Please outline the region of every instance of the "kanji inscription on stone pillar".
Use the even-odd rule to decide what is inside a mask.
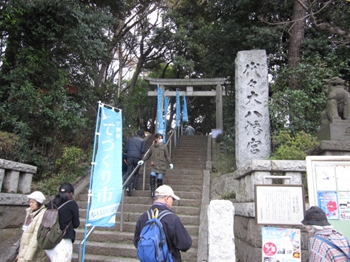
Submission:
[[[253,50],[249,51],[242,51],[238,52],[235,62],[235,96],[236,102],[235,107],[236,159],[236,164],[237,170],[254,159],[268,159],[271,153],[270,132],[269,112],[268,107],[268,84],[267,59],[265,50]]]

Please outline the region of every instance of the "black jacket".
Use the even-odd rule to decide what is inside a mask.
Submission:
[[[190,248],[192,244],[192,240],[190,236],[182,223],[180,219],[175,213],[164,216],[161,221],[167,240],[168,247],[171,251],[174,262],[181,262],[181,255],[179,250],[185,252]],[[138,242],[140,238],[140,234],[142,230],[148,219],[147,212],[144,212],[140,217],[137,222],[134,235],[134,244],[137,249]],[[164,210],[171,210],[167,206],[160,204],[154,203],[150,209],[158,208],[159,213]]]
[[[74,200],[66,204],[59,209],[59,217],[60,229],[63,230],[68,225],[71,220],[72,222],[66,232],[66,233],[63,238],[66,239],[71,239],[73,243],[75,240],[75,232],[74,228],[75,228],[79,227],[80,223],[79,216],[79,209],[77,204]]]
[[[142,154],[145,153],[146,149],[146,144],[144,140],[144,139],[139,136],[135,136],[130,138],[129,138],[126,145],[126,149],[127,157],[134,157],[140,159],[142,158]]]

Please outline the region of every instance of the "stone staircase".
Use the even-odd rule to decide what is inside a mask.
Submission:
[[[203,170],[205,169],[207,157],[207,136],[181,136],[178,142],[178,146],[172,150],[172,162],[174,165],[174,170],[167,170],[163,183],[171,186],[176,194],[182,199],[174,202],[172,209],[181,219],[192,238],[193,242],[192,247],[186,252],[181,254],[183,262],[190,262],[197,261],[197,254],[202,192],[203,188]],[[97,227],[86,243],[85,261],[90,262],[110,261],[131,262],[138,261],[136,254],[136,250],[133,244],[133,236],[136,222],[140,215],[144,212],[152,205],[153,201],[150,197],[149,174],[149,166],[146,161],[146,188],[144,192],[142,188],[143,179],[141,173],[139,180],[139,190],[132,191],[132,196],[128,197],[125,193],[124,217],[123,232],[120,232],[120,216],[119,209],[116,219],[116,226],[111,228],[105,228]],[[77,230],[77,236],[74,245],[74,251],[73,261],[78,261],[78,256],[76,252],[78,249],[78,245],[84,237],[84,230],[86,213],[87,189],[76,197],[80,210],[81,225]],[[148,139],[148,148],[153,140]]]

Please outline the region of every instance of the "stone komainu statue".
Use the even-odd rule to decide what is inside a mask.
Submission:
[[[326,108],[321,114],[322,124],[326,124],[338,122],[343,121],[350,121],[350,95],[346,88],[344,84],[346,81],[338,77],[332,77],[334,78],[324,80],[327,93],[328,93],[327,99]]]

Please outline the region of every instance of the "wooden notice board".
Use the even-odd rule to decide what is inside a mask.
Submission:
[[[270,225],[301,225],[301,222],[304,216],[304,198],[303,189],[302,185],[268,184],[262,184],[260,185],[255,185],[255,198],[256,218],[257,224]]]
[[[310,206],[319,206],[326,213],[329,223],[342,233],[347,237],[350,238],[350,156],[306,156],[309,203]]]

